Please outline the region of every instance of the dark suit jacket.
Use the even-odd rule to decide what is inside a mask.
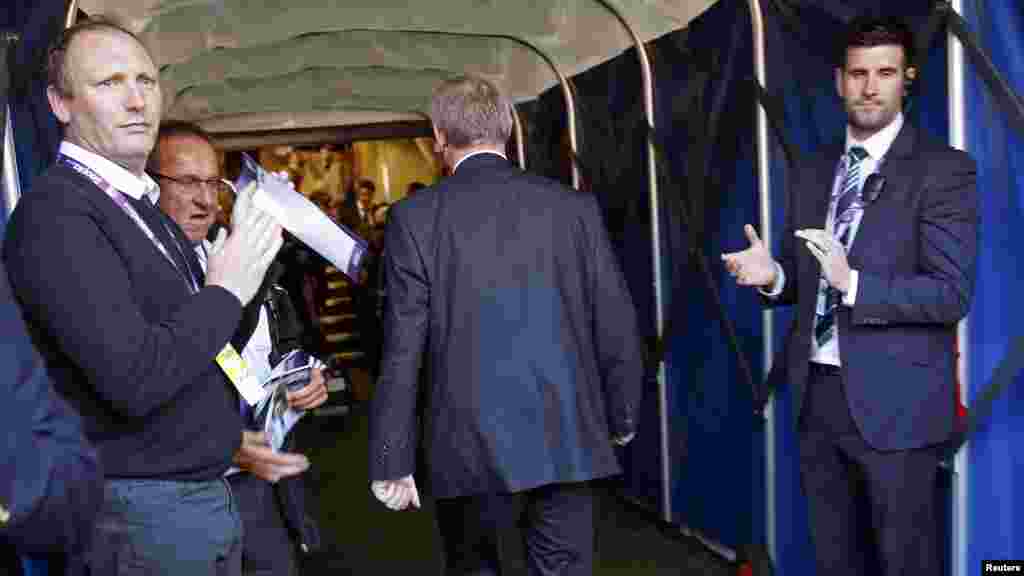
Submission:
[[[14,550],[26,555],[45,555],[53,553],[81,554],[87,545],[95,513],[102,499],[102,474],[97,454],[82,436],[80,419],[53,390],[41,359],[31,347],[24,323],[9,289],[6,273],[0,265],[0,362],[6,372],[0,380],[0,433],[3,462],[0,466],[0,504],[10,516],[0,523],[0,568],[10,569]],[[18,355],[19,350],[30,354]]]
[[[968,313],[973,289],[979,236],[975,162],[966,154],[927,138],[907,123],[903,125],[880,170],[887,184],[875,202],[867,206],[849,253],[850,267],[859,271],[859,284],[854,307],[840,306],[837,313],[842,374],[851,415],[865,440],[877,450],[912,449],[948,440],[954,425],[955,336],[957,322]],[[810,351],[820,265],[794,233],[799,228],[824,228],[830,192],[843,145],[839,143],[819,151],[798,170],[790,187],[780,262],[788,279],[778,303],[797,306],[784,354],[798,415],[802,406]]]
[[[399,478],[414,472],[418,437],[417,415],[422,415],[429,491],[438,498],[524,490],[550,483],[582,481],[620,472],[611,439],[633,432],[642,379],[641,354],[634,309],[593,195],[568,190],[554,181],[521,172],[496,154],[483,154],[466,159],[452,177],[392,206],[387,227],[385,257],[387,292],[384,357],[370,409],[370,478],[375,480]],[[425,354],[427,367],[423,404],[417,407],[418,372]]]
[[[74,170],[59,164],[48,169],[20,201],[8,225],[4,252],[13,291],[21,303],[33,338],[45,360],[58,392],[80,411],[87,436],[99,450],[107,477],[201,480],[217,479],[226,471],[241,440],[241,419],[234,390],[213,360],[235,330],[242,312],[238,299],[221,287],[206,287],[191,295],[183,278],[140,229],[104,192]]]

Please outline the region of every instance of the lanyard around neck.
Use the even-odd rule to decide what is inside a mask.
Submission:
[[[75,159],[61,153],[57,160],[87,178],[108,195],[134,222],[143,232],[165,258],[185,280],[187,287],[192,294],[198,292],[198,287],[189,270],[184,272],[170,254],[164,244],[160,241],[131,204],[125,194],[120,191],[92,169]],[[170,233],[165,224],[165,229]]]

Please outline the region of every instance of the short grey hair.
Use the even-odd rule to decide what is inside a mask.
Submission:
[[[435,127],[446,135],[448,145],[457,148],[464,148],[475,145],[486,144],[504,146],[510,137],[512,128],[511,103],[502,91],[493,83],[483,78],[472,76],[461,76],[443,82],[434,92],[431,103],[430,116]]]

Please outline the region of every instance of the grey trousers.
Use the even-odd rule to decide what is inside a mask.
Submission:
[[[105,482],[104,501],[96,522],[91,550],[88,556],[90,573],[97,576],[128,575],[240,576],[243,538],[241,519],[227,482],[222,479],[200,482],[112,479]]]

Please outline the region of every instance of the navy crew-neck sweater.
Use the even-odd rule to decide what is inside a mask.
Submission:
[[[213,359],[229,340],[241,317],[241,302],[224,288],[212,286],[191,294],[180,272],[164,256],[131,218],[102,190],[69,168],[58,165],[47,170],[20,201],[9,222],[3,252],[13,290],[23,308],[34,342],[45,359],[56,388],[80,412],[87,437],[99,450],[107,477],[185,480],[209,480],[222,476],[241,440],[242,421],[238,409],[238,396]]]

